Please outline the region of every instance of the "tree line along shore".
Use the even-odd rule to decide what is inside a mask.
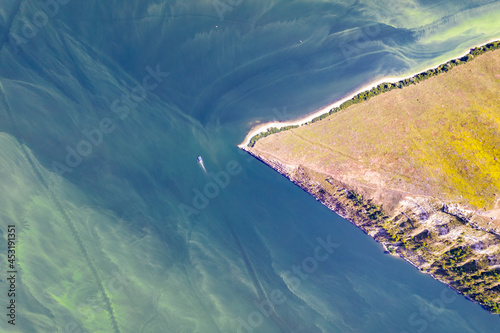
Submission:
[[[401,89],[408,86],[413,85],[430,78],[446,72],[457,66],[464,64],[470,61],[475,57],[490,51],[500,49],[500,41],[494,41],[481,46],[470,49],[470,52],[464,56],[456,59],[453,59],[436,67],[417,74],[412,77],[404,79],[394,83],[385,82],[378,85],[369,90],[363,91],[356,95],[351,99],[332,109],[328,112],[314,118],[310,121],[302,125],[306,125],[322,120],[335,113],[345,109],[353,105],[360,103],[380,94],[396,89]],[[301,125],[288,125],[290,126],[279,127],[281,128],[275,127],[270,128],[266,131],[253,136],[248,143],[248,147],[253,147],[258,140],[273,134],[300,127]]]
[[[284,124],[283,128],[272,127],[267,131],[252,138],[251,144],[239,146],[265,163],[303,189],[336,213],[357,226],[383,245],[388,252],[401,257],[420,269],[493,313],[500,314],[500,172],[500,137],[498,105],[498,94],[500,82],[500,44],[496,41],[472,49],[465,55],[413,76],[388,83],[381,83],[327,109],[324,114],[312,115],[300,122]],[[370,98],[392,90],[392,92],[376,98]]]

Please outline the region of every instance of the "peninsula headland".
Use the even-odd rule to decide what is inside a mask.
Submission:
[[[327,110],[304,121],[268,125],[250,133],[240,147],[273,168],[299,186],[341,216],[355,224],[378,241],[391,253],[399,256],[494,313],[500,312],[500,42],[493,41],[472,49],[464,55],[410,77],[380,82],[366,90],[337,103]]]

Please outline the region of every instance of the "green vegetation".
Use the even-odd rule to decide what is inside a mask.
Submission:
[[[365,200],[362,195],[353,190],[347,192],[347,199],[349,199],[353,202],[356,207],[361,207],[362,211],[370,220],[377,221],[381,220],[385,215],[383,211],[382,206],[374,205],[371,200]]]
[[[500,44],[496,42],[474,49],[467,55],[405,80],[392,84],[384,83],[359,95],[330,111],[331,117],[326,114],[311,121],[309,125],[291,129],[272,129],[262,136],[253,138],[250,151],[265,160],[267,156],[299,166],[300,172],[295,172],[291,166],[286,176],[385,245],[389,252],[404,257],[421,269],[479,303],[493,313],[500,313],[500,271],[497,267],[500,260],[499,239],[500,179],[500,117],[498,109],[500,82]],[[485,211],[484,215],[472,213],[479,209]],[[269,134],[282,132],[277,137]],[[491,216],[499,216],[495,221]]]
[[[428,269],[422,267],[422,271],[428,271],[441,280],[448,283],[463,294],[478,302],[493,313],[500,313],[500,296],[498,292],[500,285],[500,270],[489,268],[489,259],[487,254],[477,254],[468,245],[461,245],[450,248],[451,243],[441,240],[439,236],[426,229],[412,237],[417,229],[395,227],[392,220],[388,219],[383,222],[382,228],[386,231],[390,249],[397,253],[402,254],[408,251],[423,257],[430,265]],[[418,225],[418,221],[414,221],[412,224]]]
[[[497,291],[500,280],[500,271],[488,268],[488,259],[486,255],[478,257],[474,255],[472,250],[468,247],[457,247],[447,252],[438,260],[432,265],[436,272],[444,272],[453,281],[452,285],[469,297],[479,302],[489,310],[494,313],[500,313],[500,299]]]
[[[489,51],[500,49],[500,41],[496,41],[480,47],[472,48],[468,54],[458,59],[451,60],[446,63],[441,65],[436,68],[417,74],[411,78],[408,78],[395,83],[382,83],[368,91],[365,91],[358,94],[351,99],[343,103],[339,106],[331,109],[329,112],[314,118],[306,124],[314,123],[326,118],[331,115],[347,108],[351,106],[367,100],[373,97],[395,89],[401,89],[408,86],[413,85],[437,75],[447,72],[453,68],[471,61],[475,57]],[[255,143],[260,139],[268,136],[272,134],[288,130],[299,127],[298,124],[294,126],[288,126],[281,128],[274,127],[265,132],[259,134],[252,137],[248,145],[250,147],[254,147]]]
[[[267,131],[254,136],[255,137],[252,137],[248,145],[249,147],[253,147],[255,145],[256,141],[267,136],[284,131],[295,128],[297,128],[300,126],[296,125],[290,125],[292,126],[288,126],[280,128],[273,127],[268,129]]]
[[[363,103],[357,103],[321,121],[289,130],[282,129],[279,136],[269,136],[258,141],[252,140],[252,147],[260,152],[271,152],[277,157],[284,153],[288,161],[294,159],[314,170],[330,170],[334,164],[336,174],[349,175],[352,187],[375,191],[381,187],[421,194],[459,203],[475,209],[493,210],[500,194],[500,115],[498,111],[498,92],[500,88],[500,50],[484,52],[499,44],[493,43],[473,51],[473,54],[486,53],[443,74],[402,89],[395,89],[379,96],[369,97],[369,92],[359,95],[368,100]],[[378,203],[390,208],[398,203],[398,196],[388,196],[388,201]],[[459,62],[454,61],[447,65],[442,65],[436,71],[444,70]],[[278,148],[281,153],[276,156]]]

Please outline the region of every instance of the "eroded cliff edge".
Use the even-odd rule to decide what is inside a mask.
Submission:
[[[477,302],[493,313],[499,313],[500,297],[500,228],[491,219],[452,202],[444,202],[436,198],[419,196],[402,198],[391,214],[385,211],[371,200],[366,200],[354,189],[342,182],[324,174],[319,173],[299,165],[286,165],[275,159],[260,155],[255,149],[243,148],[249,153],[271,167],[310,194],[327,207],[357,226],[380,243],[390,253],[401,257],[423,272],[430,274],[436,279],[448,285],[470,299]]]
[[[291,126],[257,135],[248,144],[240,147],[270,166],[306,191],[341,216],[353,223],[382,244],[388,252],[400,256],[424,272],[445,283],[493,313],[500,313],[500,97],[500,44],[495,42],[479,53],[475,48],[463,63],[441,64],[439,72],[421,80],[413,80],[391,85],[383,84],[379,87],[357,95],[356,101],[304,125]]]

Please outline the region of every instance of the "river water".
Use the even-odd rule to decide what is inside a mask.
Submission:
[[[499,319],[400,259],[383,253],[381,245],[268,167],[236,148],[251,128],[259,122],[282,121],[304,116],[382,77],[410,74],[459,55],[469,48],[499,36],[500,1],[397,1],[251,0],[109,1],[5,2],[1,6],[0,97],[0,220],[4,237],[9,224],[17,227],[16,327],[1,319],[1,331],[27,332],[498,332]],[[8,306],[7,281],[2,278],[1,305]],[[203,157],[207,173],[196,163],[199,155]],[[7,262],[5,250],[1,250],[2,262]]]

